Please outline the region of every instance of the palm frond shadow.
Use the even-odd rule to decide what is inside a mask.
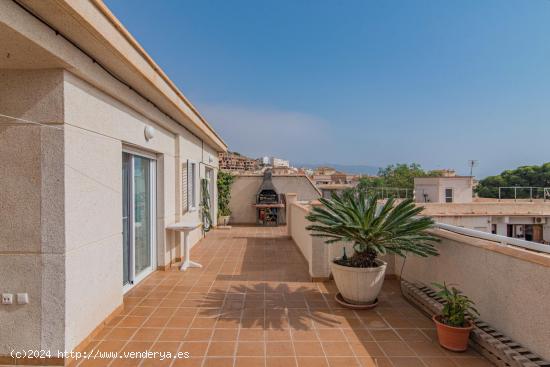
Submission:
[[[201,317],[213,317],[237,323],[243,328],[261,328],[265,330],[282,330],[290,328],[297,330],[311,330],[314,323],[326,327],[338,327],[339,321],[332,315],[328,306],[322,307],[316,307],[326,305],[326,301],[323,295],[316,289],[304,286],[290,287],[286,284],[280,284],[273,286],[267,283],[257,283],[253,285],[231,285],[228,290],[216,290],[207,294],[203,300],[199,313]]]

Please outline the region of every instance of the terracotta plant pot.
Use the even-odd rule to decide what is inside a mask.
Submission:
[[[462,352],[467,350],[470,333],[473,328],[473,323],[469,322],[469,326],[465,327],[453,327],[445,324],[440,321],[442,315],[434,315],[433,320],[436,325],[437,333],[440,345],[445,348],[451,351],[458,352]]]
[[[357,268],[340,265],[333,262],[331,264],[332,273],[337,287],[343,299],[350,304],[365,305],[373,303],[377,298],[382,286],[384,279],[387,263],[377,259],[379,266],[375,268]]]

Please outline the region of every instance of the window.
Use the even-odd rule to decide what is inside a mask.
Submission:
[[[188,208],[191,212],[197,209],[197,176],[198,178],[197,169],[197,163],[189,160],[188,163],[188,170],[187,168],[188,176],[188,181],[187,179],[188,187]]]
[[[453,189],[451,188],[446,188],[445,191],[445,202],[448,203],[452,203],[453,201]]]

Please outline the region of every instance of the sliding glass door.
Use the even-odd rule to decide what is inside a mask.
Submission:
[[[149,157],[123,151],[122,168],[123,186],[123,285],[129,288],[151,272],[154,267],[154,239],[155,177],[155,160]]]

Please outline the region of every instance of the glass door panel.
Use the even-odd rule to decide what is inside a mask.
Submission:
[[[122,214],[123,236],[123,286],[127,289],[144,277],[153,270],[154,261],[154,240],[155,232],[154,228],[155,186],[155,160],[131,153],[123,152],[122,161]]]
[[[134,156],[134,206],[135,256],[135,275],[137,276],[143,271],[151,266],[151,244],[152,238],[151,233],[152,215],[151,206],[151,160],[144,157]]]

